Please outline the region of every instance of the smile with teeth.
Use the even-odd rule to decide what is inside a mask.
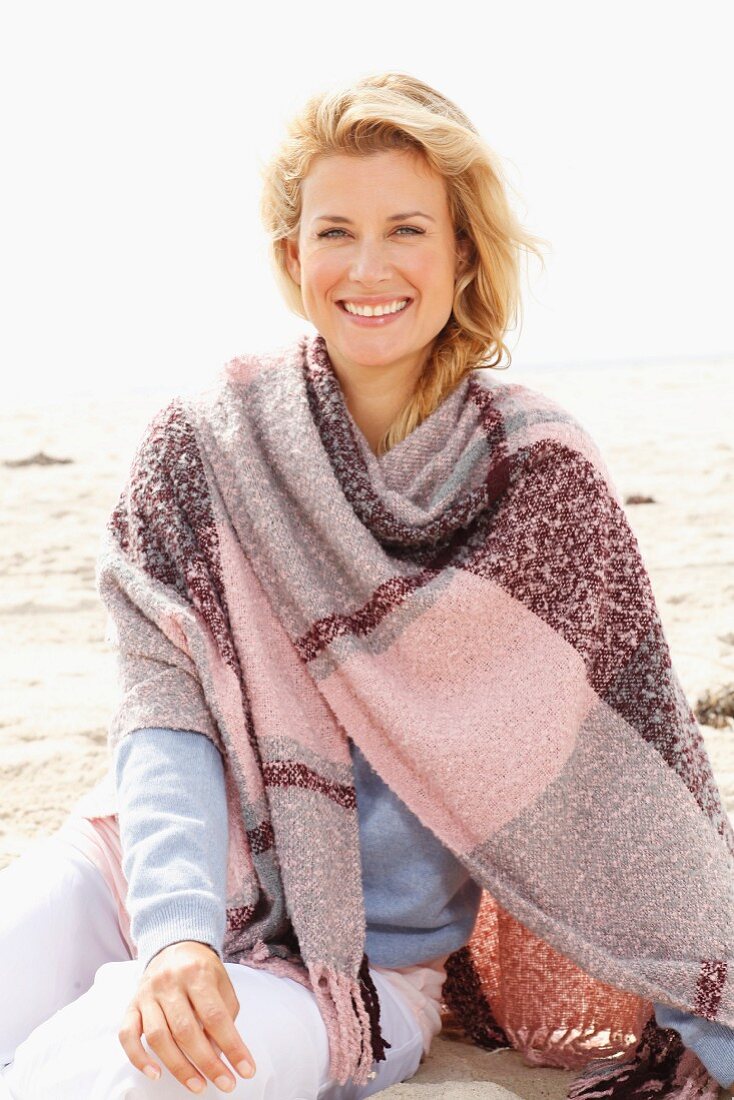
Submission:
[[[342,306],[347,312],[361,316],[371,317],[394,313],[398,312],[404,309],[408,303],[409,298],[402,298],[390,302],[377,305],[373,307],[368,305],[357,305],[347,301],[342,301]]]

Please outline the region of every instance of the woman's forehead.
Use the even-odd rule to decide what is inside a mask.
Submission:
[[[370,208],[383,207],[393,213],[425,208],[426,203],[433,207],[425,211],[435,216],[446,191],[446,185],[442,176],[430,168],[422,158],[401,149],[363,155],[343,154],[318,155],[312,162],[302,182],[302,196],[304,205],[314,207],[332,199],[352,207],[367,204]],[[315,213],[326,215],[347,214],[346,210],[326,208]]]

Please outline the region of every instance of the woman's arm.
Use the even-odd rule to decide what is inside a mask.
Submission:
[[[195,731],[164,728],[143,728],[126,735],[117,745],[113,759],[118,795],[118,808],[123,871],[128,883],[126,907],[131,919],[131,934],[145,968],[154,955],[172,943],[193,940],[208,944],[221,958],[226,919],[227,813],[223,762],[218,750],[209,737]]]
[[[730,1088],[734,1080],[734,1029],[722,1024],[691,1014],[661,1003],[653,1002],[657,1024],[664,1028],[671,1028],[678,1032],[685,1047],[693,1051],[713,1077],[725,1088]]]

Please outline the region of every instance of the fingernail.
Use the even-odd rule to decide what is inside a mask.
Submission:
[[[252,1066],[247,1060],[242,1060],[236,1067],[241,1076],[246,1077],[251,1077],[255,1071]]]
[[[221,1076],[215,1079],[215,1084],[221,1091],[230,1092],[234,1087],[234,1083],[229,1077]]]
[[[187,1087],[192,1091],[198,1093],[202,1091],[204,1087],[204,1085],[201,1080],[196,1078],[192,1078],[187,1081]]]
[[[155,1080],[159,1078],[160,1074],[160,1070],[156,1067],[151,1065],[145,1065],[144,1070],[145,1074],[150,1078]]]

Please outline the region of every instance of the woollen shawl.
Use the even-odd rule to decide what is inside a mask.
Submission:
[[[512,1046],[534,1064],[579,1069],[570,1096],[718,1096],[718,1086],[675,1031],[657,1028],[651,1006],[656,1000],[734,1027],[734,987],[731,976],[734,839],[699,729],[676,675],[639,547],[597,446],[575,417],[552,400],[487,368],[471,371],[420,426],[380,458],[374,455],[347,407],[323,337],[309,334],[272,352],[235,357],[195,397],[175,397],[151,419],[140,441],[127,480],[102,536],[96,579],[118,657],[121,688],[109,729],[109,750],[138,727],[194,729],[211,738],[224,757],[229,824],[225,959],[291,976],[313,990],[328,1030],[332,1077],[363,1084],[384,1054],[377,993],[368,972],[357,813],[349,737],[402,801],[453,852],[483,889],[480,913],[469,944],[449,957],[443,994],[444,1028],[487,1049]]]

